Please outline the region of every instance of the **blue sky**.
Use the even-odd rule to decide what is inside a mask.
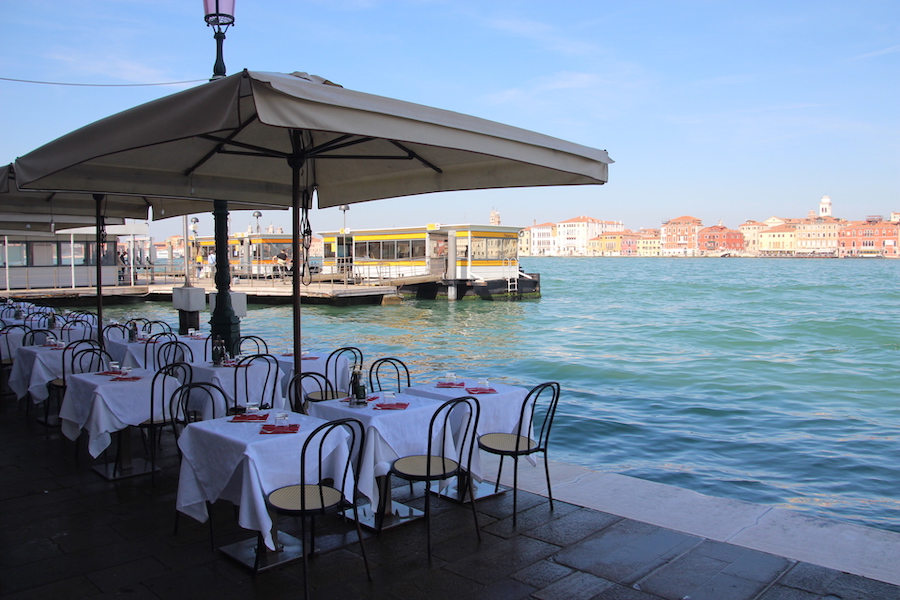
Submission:
[[[228,71],[308,71],[350,88],[484,117],[607,150],[614,160],[608,185],[440,194],[353,205],[346,218],[351,228],[487,221],[491,207],[500,210],[503,225],[527,225],[585,215],[624,222],[628,228],[657,227],[663,220],[687,214],[733,227],[748,219],[805,216],[826,193],[833,199],[835,216],[853,219],[900,210],[900,2],[890,0],[829,1],[633,1],[310,0],[237,0],[235,26],[228,31],[224,54]],[[205,27],[201,0],[86,0],[76,3],[53,0],[0,0],[0,77],[69,83],[116,84],[206,80],[211,76],[215,50],[211,29]],[[4,163],[91,121],[198,83],[159,87],[83,87],[38,85],[0,80],[3,132],[0,138],[0,162]],[[334,207],[311,214],[314,231],[340,228],[342,214]],[[181,233],[181,219],[169,219],[150,226],[157,237]],[[289,213],[270,211],[259,222],[290,227]],[[247,213],[233,213],[232,230],[245,230],[252,220]],[[200,234],[212,234],[212,217],[201,215]]]

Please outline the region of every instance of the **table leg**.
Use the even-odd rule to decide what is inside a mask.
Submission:
[[[399,502],[392,500],[392,490],[389,484],[390,477],[386,476],[376,476],[376,480],[380,494],[379,506],[374,509],[370,503],[359,505],[357,509],[360,525],[375,531],[390,529],[424,516],[424,512]],[[353,509],[344,511],[344,516],[349,519],[353,519]]]
[[[118,466],[115,462],[94,466],[93,469],[105,479],[113,481],[152,473],[153,469],[150,461],[139,457],[133,457],[130,427],[118,432],[116,437],[118,445],[117,456]],[[155,470],[160,471],[159,466]]]

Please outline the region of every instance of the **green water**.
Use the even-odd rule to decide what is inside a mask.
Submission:
[[[400,306],[340,308],[313,306],[303,308],[304,345],[324,350],[344,345],[358,345],[369,359],[393,354],[410,363],[417,379],[426,380],[447,370],[529,386],[548,379],[561,382],[563,393],[550,456],[600,470],[618,472],[714,495],[802,510],[824,516],[900,531],[900,415],[898,404],[900,296],[898,285],[899,260],[544,258],[523,261],[527,271],[542,273],[543,299],[523,302],[477,302],[407,301]],[[276,351],[290,346],[290,307],[252,307],[241,332],[262,335]],[[156,314],[175,323],[170,307],[148,304],[140,308],[108,307],[108,317]]]

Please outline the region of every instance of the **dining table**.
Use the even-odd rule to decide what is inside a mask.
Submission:
[[[480,416],[476,434],[480,435],[497,432],[517,434],[522,405],[529,391],[527,388],[489,380],[461,377],[448,380],[442,377],[430,383],[414,385],[406,389],[405,393],[414,396],[444,401],[464,396],[472,396],[478,400],[480,408]],[[475,499],[491,496],[501,492],[492,484],[485,485],[481,477],[481,461],[480,453],[476,451],[473,455],[472,465],[473,485]],[[461,502],[470,500],[466,488],[457,482],[453,485],[445,487],[439,492],[442,496]],[[506,491],[506,487],[500,486],[501,491]]]
[[[193,382],[206,382],[215,384],[223,390],[228,398],[229,405],[247,406],[247,390],[254,390],[254,396],[258,393],[260,398],[271,398],[274,387],[274,400],[272,408],[283,409],[285,405],[282,382],[284,372],[279,368],[274,369],[274,373],[269,376],[267,365],[261,362],[255,362],[249,366],[238,367],[234,364],[215,365],[212,361],[195,361],[191,364],[193,375]],[[246,383],[244,383],[244,372],[236,373],[240,370],[248,369]]]
[[[383,478],[387,477],[394,461],[405,456],[426,453],[430,420],[442,403],[433,399],[401,393],[376,392],[367,396],[365,406],[357,407],[346,399],[340,399],[310,403],[308,409],[309,415],[326,420],[353,418],[360,420],[365,428],[365,445],[362,451],[358,481],[359,491],[369,500],[369,504],[358,506],[360,524],[374,530],[391,528],[423,515],[421,511],[381,495]]]
[[[337,390],[349,390],[350,364],[347,356],[339,356],[337,364],[337,377],[326,373],[327,362],[330,352],[304,351],[301,357],[301,367],[300,372],[309,373],[317,373],[327,377],[332,386]],[[282,394],[287,397],[289,384],[296,372],[296,364],[294,355],[291,351],[275,355],[284,374]],[[303,389],[304,395],[315,390],[311,389]]]
[[[130,341],[126,339],[106,339],[106,349],[112,359],[119,362],[123,366],[137,368],[153,368],[154,365],[145,365],[145,352],[150,359],[165,341],[150,341],[148,337],[142,340]],[[206,336],[184,336],[178,335],[174,341],[185,343],[190,349],[194,359],[186,362],[201,362],[206,360],[204,349],[208,342]],[[152,348],[147,348],[148,344],[152,344]]]
[[[155,372],[144,369],[134,369],[126,375],[113,373],[109,371],[71,374],[66,379],[67,386],[60,411],[61,431],[70,440],[77,441],[83,430],[88,436],[88,452],[95,459],[110,446],[113,433],[141,424],[151,418],[160,419],[163,415],[163,403],[156,403],[155,414],[151,414],[151,393]],[[93,469],[108,479],[116,479],[150,473],[149,462],[141,458],[132,458],[130,450],[130,436],[123,435],[119,437],[120,466],[98,465]],[[156,379],[157,396],[161,396],[162,387],[175,390],[179,383],[174,377],[164,376]]]
[[[45,345],[37,346],[21,346],[16,350],[15,357],[8,384],[18,399],[25,399],[29,394],[36,405],[48,400],[49,395],[47,384],[55,379],[63,377],[63,357],[64,351],[63,347]]]
[[[209,518],[207,504],[221,499],[229,501],[238,506],[238,521],[242,528],[258,532],[269,552],[261,557],[260,571],[303,556],[301,541],[278,530],[276,520],[268,510],[265,501],[267,494],[281,487],[299,483],[302,446],[313,430],[327,421],[310,416],[287,411],[268,410],[256,413],[262,420],[247,421],[242,414],[190,423],[181,433],[178,442],[182,457],[176,500],[176,510],[202,523]],[[307,472],[308,483],[316,483],[327,476],[339,480],[350,449],[346,437],[328,436],[323,449],[325,472],[320,474],[313,468]],[[257,536],[219,548],[227,555],[252,568],[256,562]],[[278,430],[274,419],[279,412],[287,415],[286,424],[295,428],[277,433],[265,433]],[[346,487],[349,501],[353,502],[351,481]]]

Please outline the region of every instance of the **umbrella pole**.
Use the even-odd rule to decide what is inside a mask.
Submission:
[[[97,317],[97,339],[102,350],[104,347],[104,339],[102,334],[103,328],[103,308],[102,275],[102,246],[105,245],[106,236],[104,219],[102,213],[102,203],[105,197],[103,194],[92,194],[96,204],[96,210],[95,214],[96,218],[96,273]]]
[[[298,262],[302,266],[300,250],[301,220],[301,213],[304,209],[308,200],[301,190],[300,179],[300,172],[303,160],[291,159],[290,163],[292,170],[292,273],[293,325],[293,349],[295,369],[295,374],[302,372],[302,363],[300,360],[302,347],[301,298],[300,292],[301,278],[298,269]]]
[[[224,341],[226,349],[234,350],[234,345],[240,337],[240,319],[235,315],[231,299],[230,287],[231,283],[230,268],[230,258],[228,244],[228,202],[224,200],[214,200],[213,211],[216,260],[214,265],[216,292],[216,305],[210,320],[211,330],[214,340],[218,335]]]

